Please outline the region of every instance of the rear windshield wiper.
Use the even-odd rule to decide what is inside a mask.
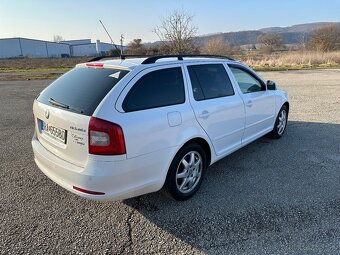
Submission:
[[[51,98],[50,97],[48,101],[53,105],[57,106],[67,109],[71,108],[69,106],[65,104],[55,100],[56,99]]]
[[[68,105],[60,102],[52,98],[49,98],[48,101],[53,105],[66,109],[68,109],[68,110],[80,113],[83,113],[83,111],[74,109],[72,108]]]

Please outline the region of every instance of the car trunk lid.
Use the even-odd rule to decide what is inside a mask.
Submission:
[[[33,108],[35,119],[37,137],[40,143],[49,151],[59,157],[69,162],[82,167],[86,164],[88,156],[88,126],[90,118],[89,116],[79,114],[67,111],[46,105],[35,100]]]

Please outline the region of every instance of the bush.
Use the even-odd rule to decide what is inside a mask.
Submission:
[[[235,54],[237,49],[230,44],[226,42],[221,38],[214,38],[210,40],[201,47],[200,52],[206,54],[221,55],[225,55],[230,56]]]
[[[308,42],[307,45],[307,49],[315,51],[327,52],[336,50],[337,49],[337,45],[340,44],[340,26],[334,25],[328,25],[315,30],[311,38]]]
[[[126,51],[126,55],[145,55],[147,53],[147,49],[145,47],[142,43],[142,39],[135,39],[128,44],[128,49]]]

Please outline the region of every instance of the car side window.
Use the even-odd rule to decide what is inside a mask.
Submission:
[[[250,73],[242,68],[234,66],[229,66],[229,67],[235,78],[243,94],[257,92],[266,90],[265,85],[259,80]]]
[[[129,112],[159,107],[184,103],[185,99],[185,95],[183,77],[181,67],[177,67],[173,68],[169,68],[150,72],[146,74],[135,83],[126,96],[123,102],[122,106],[125,112]]]
[[[188,66],[188,70],[192,86],[194,98],[197,101],[210,99],[234,95],[234,91],[231,82],[223,64],[204,64],[200,65],[192,65]]]

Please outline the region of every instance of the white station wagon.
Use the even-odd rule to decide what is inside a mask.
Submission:
[[[66,189],[83,197],[99,200],[119,200],[157,191],[164,186],[176,200],[185,200],[191,197],[198,189],[208,166],[269,132],[273,138],[280,138],[286,129],[289,107],[287,92],[277,89],[275,83],[271,81],[264,82],[255,72],[248,67],[227,57],[200,55],[166,55],[145,58],[106,60],[99,58],[79,65],[56,80],[39,94],[33,104],[35,131],[32,141],[33,150],[36,164],[49,178]]]

